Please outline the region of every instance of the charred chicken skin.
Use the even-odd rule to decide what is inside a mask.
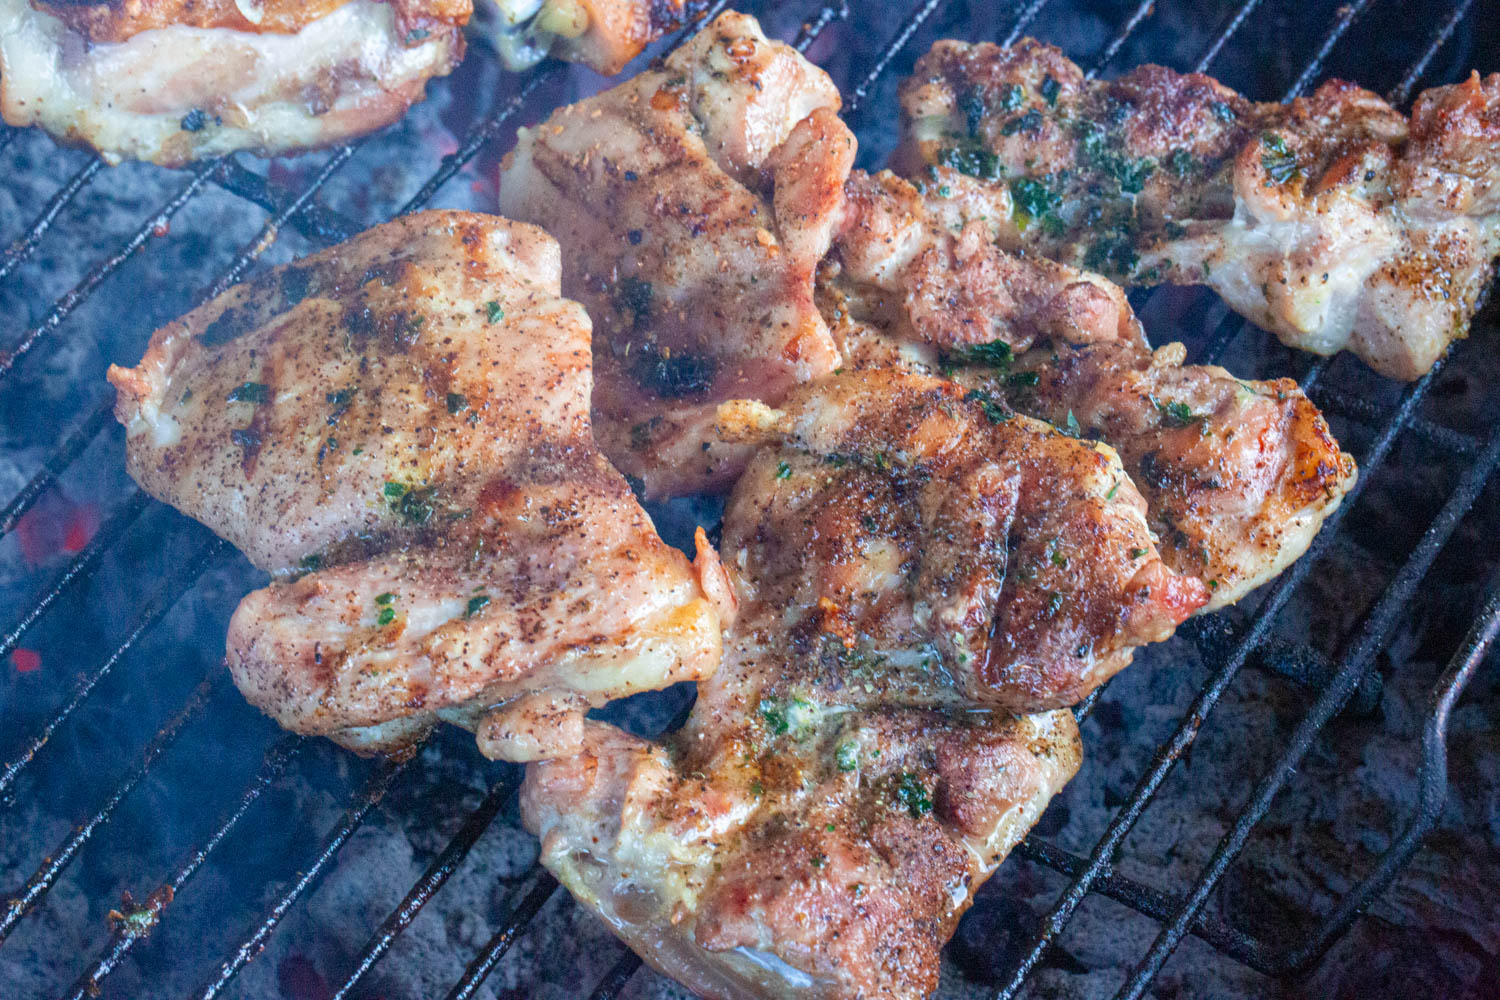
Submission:
[[[465,52],[461,30],[472,12],[469,0],[324,0],[306,4],[283,0],[106,0],[96,3],[0,1],[0,112],[11,126],[39,125],[63,141],[91,146],[110,163],[135,158],[169,166],[246,149],[269,155],[342,142],[390,124],[422,97],[427,80],[450,72]]]
[[[1113,446],[1148,505],[1148,518],[1168,567],[1201,580],[1210,589],[1209,611],[1235,601],[1300,556],[1354,481],[1355,463],[1341,452],[1321,414],[1292,380],[1242,381],[1220,367],[1185,365],[1182,345],[1170,344],[1152,352],[1121,290],[1101,277],[1044,258],[1015,255],[997,247],[996,221],[981,219],[982,191],[963,196],[929,187],[923,192],[887,172],[873,177],[856,172],[848,183],[846,208],[832,256],[818,277],[819,301],[849,366],[904,368],[945,375],[1029,415]]]
[[[610,91],[562,109],[522,136],[501,170],[500,206],[507,215],[546,227],[563,244],[565,292],[587,305],[595,324],[595,430],[606,453],[652,497],[726,487],[747,461],[749,448],[723,444],[711,433],[715,409],[723,400],[751,397],[774,403],[795,385],[832,371],[840,357],[813,299],[813,273],[829,246],[855,149],[853,136],[836,116],[840,96],[827,76],[785,44],[768,41],[752,18],[727,12],[660,64]]]
[[[241,548],[274,582],[244,598],[229,627],[228,662],[236,682],[251,701],[290,730],[327,735],[357,749],[391,749],[411,742],[438,718],[470,726],[490,756],[521,760],[576,750],[585,709],[613,698],[708,675],[720,659],[720,620],[712,597],[728,591],[705,540],[695,566],[662,542],[623,479],[597,451],[589,431],[590,326],[581,306],[560,297],[557,243],[534,227],[470,213],[429,212],[388,223],[336,247],[237,287],[156,333],[139,367],[111,370],[131,473],[147,491],[195,517]]]
[[[1327,356],[1348,349],[1385,376],[1412,380],[1427,371],[1468,325],[1500,249],[1500,73],[1419,94],[1408,119],[1374,94],[1340,80],[1285,105],[1252,102],[1208,77],[1145,65],[1114,81],[1090,81],[1055,48],[1027,39],[1012,47],[942,41],[922,58],[901,92],[905,139],[897,166],[908,178],[982,203],[1007,248],[1026,248],[1131,284],[1208,284],[1242,314],[1296,347]]]
[[[936,988],[940,949],[981,885],[1080,765],[1076,725],[1065,709],[1016,717],[994,706],[1034,707],[1067,701],[1128,658],[1130,645],[1163,637],[1205,597],[1198,582],[1173,577],[1153,551],[1138,499],[1109,453],[1017,415],[995,423],[993,406],[948,382],[890,371],[840,375],[793,393],[782,412],[726,406],[725,421],[767,441],[731,494],[723,541],[739,604],[722,669],[704,685],[686,727],[660,745],[591,725],[580,756],[531,766],[522,793],[523,819],[542,839],[542,862],[651,964],[707,998],[920,998]]]

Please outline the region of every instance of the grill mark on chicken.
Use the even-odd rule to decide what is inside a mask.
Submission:
[[[1500,247],[1500,74],[1426,91],[1417,98],[1409,119],[1363,88],[1335,79],[1287,105],[1252,102],[1206,76],[1145,65],[1111,82],[1091,82],[1055,48],[1027,39],[1010,48],[942,41],[923,57],[902,89],[904,141],[896,161],[906,175],[970,203],[992,220],[1004,246],[1031,250],[1135,284],[1208,284],[1235,309],[1293,346],[1325,355],[1348,349],[1386,376],[1412,380],[1427,371],[1453,340],[1464,335]]]
[[[230,672],[248,699],[293,731],[322,734],[362,751],[399,748],[442,718],[475,729],[484,753],[515,760],[576,751],[586,708],[627,694],[706,676],[720,657],[717,559],[703,538],[694,566],[662,542],[625,482],[595,448],[589,426],[590,325],[580,306],[561,298],[558,244],[536,228],[470,212],[431,212],[407,217],[227,292],[155,334],[138,368],[111,368],[130,472],[147,491],[195,517],[238,546],[275,580],[243,599],[230,624],[227,649]]]
[[[916,188],[887,172],[872,177],[856,171],[850,178],[845,213],[832,256],[818,278],[819,302],[848,365],[939,372],[1020,411],[1112,445],[1149,505],[1149,520],[1168,566],[1202,580],[1211,590],[1210,610],[1232,603],[1298,558],[1355,480],[1355,462],[1341,452],[1320,412],[1291,380],[1240,380],[1221,367],[1185,365],[1181,344],[1151,350],[1121,290],[1102,278],[1043,258],[1010,254],[996,246],[998,220],[981,218],[979,195]]]

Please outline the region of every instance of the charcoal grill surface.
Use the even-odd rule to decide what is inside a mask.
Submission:
[[[515,821],[516,768],[481,762],[465,734],[440,733],[409,763],[358,760],[322,742],[284,736],[237,697],[220,662],[227,616],[258,575],[202,528],[142,495],[124,474],[103,366],[137,359],[151,330],[245,274],[321,247],[399,212],[426,206],[492,208],[496,165],[519,126],[606,84],[588,71],[552,65],[507,75],[482,43],[401,124],[352,146],[270,164],[243,156],[174,172],[136,164],[109,169],[34,132],[0,131],[0,295],[0,887],[0,996],[497,997],[672,996],[682,991],[648,972],[535,866],[536,846]],[[1361,461],[1361,482],[1303,561],[1239,607],[1193,622],[1084,704],[1086,767],[979,897],[945,956],[944,996],[1145,996],[1384,995],[1491,996],[1500,991],[1500,929],[1491,892],[1500,881],[1500,763],[1493,661],[1484,661],[1500,620],[1497,381],[1500,357],[1493,307],[1436,373],[1408,387],[1381,380],[1346,358],[1323,362],[1287,350],[1198,290],[1168,289],[1134,297],[1154,341],[1184,340],[1193,359],[1219,361],[1246,377],[1296,376]],[[843,90],[865,167],[881,164],[895,142],[895,85],[935,37],[1005,41],[1033,33],[1106,77],[1145,60],[1208,71],[1258,100],[1293,96],[1336,74],[1385,91],[1403,107],[1414,91],[1495,66],[1500,4],[1249,0],[1241,4],[905,1],[891,5],[739,4],[830,71]],[[691,697],[680,689],[614,706],[609,716],[641,732],[659,731]],[[654,510],[668,539],[684,544],[694,522],[718,516],[712,506],[681,502]]]

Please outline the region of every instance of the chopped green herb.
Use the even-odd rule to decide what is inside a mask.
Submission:
[[[378,614],[376,619],[377,625],[383,626],[391,624],[395,618],[395,610],[391,607],[384,607]]]
[[[407,489],[389,503],[395,513],[410,524],[417,526],[423,525],[430,519],[434,509],[432,501],[436,492],[435,488],[426,488],[422,489]]]
[[[782,735],[788,732],[789,726],[786,714],[777,699],[771,698],[763,698],[759,704],[758,711],[768,731],[775,735]]]
[[[388,592],[375,596],[374,600],[377,605],[388,605],[392,603],[395,597],[394,593]]]
[[[322,556],[316,553],[303,556],[299,562],[299,568],[308,571],[315,571],[321,568],[322,562]]]
[[[1262,149],[1261,163],[1268,176],[1267,186],[1283,184],[1299,176],[1300,172],[1295,152],[1290,149],[1281,135],[1273,132],[1267,132],[1262,135],[1261,141]]]
[[[266,402],[270,396],[270,390],[266,384],[257,382],[244,382],[229,393],[227,398],[229,402],[247,402],[258,404]]]
[[[814,869],[821,869],[826,862],[826,856],[822,854],[816,854],[810,860],[811,864]]]
[[[392,500],[401,498],[408,491],[408,487],[402,483],[391,481],[385,481],[383,488],[383,492],[385,497]]]
[[[917,777],[909,772],[901,772],[897,780],[896,797],[899,803],[906,808],[912,818],[919,819],[931,812],[934,807],[926,789]]]
[[[1049,74],[1044,79],[1039,88],[1039,92],[1048,105],[1055,107],[1060,91],[1060,85],[1058,81]]]
[[[1040,219],[1047,215],[1060,205],[1062,201],[1061,196],[1049,188],[1043,181],[1028,176],[1011,180],[1010,187],[1015,210],[1023,216],[1023,222]]]
[[[753,796],[757,798],[762,797],[764,790],[762,783],[758,780],[751,782],[750,789]]]
[[[1202,415],[1194,413],[1190,407],[1185,403],[1178,401],[1163,402],[1154,398],[1150,397],[1157,410],[1161,415],[1163,425],[1174,428],[1185,427],[1203,419]]]
[[[777,480],[785,480],[790,478],[792,474],[792,469],[788,462],[784,461],[779,461],[775,475]]]
[[[492,300],[484,303],[484,306],[488,322],[492,323],[496,322],[504,317],[503,309],[497,301]]]
[[[948,147],[939,150],[937,158],[939,164],[956,170],[964,174],[984,180],[997,180],[1001,172],[999,158],[992,152],[977,145],[967,147]]]
[[[1104,499],[1109,500],[1113,500],[1118,491],[1120,484],[1120,480],[1116,480],[1106,494]]]
[[[447,410],[451,414],[457,414],[469,408],[469,403],[466,396],[460,393],[449,392],[446,397]]]
[[[1146,554],[1147,550],[1143,548],[1133,548],[1129,550],[1129,558],[1132,560],[1137,560]]]
[[[1000,340],[976,344],[952,350],[945,355],[947,362],[956,365],[978,365],[987,366],[1002,371],[1007,370],[1013,361],[1014,353],[1009,344]]]
[[[1025,91],[1019,84],[1009,84],[1001,93],[999,103],[1000,109],[1007,112],[1017,110],[1025,101]]]
[[[947,185],[941,185],[937,190],[938,197],[947,198],[951,196],[951,188]]]
[[[1220,585],[1218,580],[1214,579],[1207,580],[1207,584],[1211,591],[1216,591]]]
[[[835,752],[836,765],[841,772],[850,772],[859,768],[859,747],[856,742],[850,741],[838,745]]]
[[[1012,136],[1019,132],[1023,132],[1029,135],[1035,133],[1040,129],[1043,119],[1041,112],[1035,108],[1031,108],[1023,114],[1007,121],[1000,130],[1002,136]]]
[[[1034,387],[1039,384],[1039,374],[1035,371],[1022,371],[1008,375],[1006,381],[1010,386],[1020,388]]]
[[[984,416],[993,424],[998,424],[1009,420],[1013,414],[1004,403],[998,401],[989,393],[980,389],[975,389],[968,392],[964,398],[964,402],[978,402]]]
[[[828,832],[834,832],[836,829],[836,825],[831,822],[826,824],[825,829]]]
[[[464,617],[469,619],[482,610],[491,603],[491,597],[487,594],[477,594],[468,600]]]

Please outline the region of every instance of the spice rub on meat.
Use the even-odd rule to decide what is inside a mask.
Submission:
[[[270,155],[343,142],[392,123],[423,96],[427,80],[450,72],[464,54],[462,28],[471,13],[470,0],[325,0],[305,4],[281,0],[109,0],[103,3],[34,3],[27,0],[0,0],[0,114],[13,126],[38,125],[62,141],[92,146],[109,163],[138,158],[171,167],[244,149]]]
[[[542,862],[651,964],[706,997],[920,998],[936,988],[940,950],[978,889],[1080,765],[1076,725],[1066,709],[1016,716],[1004,709],[1066,704],[1128,660],[1133,645],[1162,638],[1207,595],[1196,581],[1173,577],[1154,553],[1135,493],[1108,452],[1016,415],[995,423],[996,409],[950,383],[890,370],[835,376],[792,393],[781,412],[730,404],[723,421],[766,441],[735,488],[726,511],[723,545],[739,605],[720,672],[704,684],[687,726],[659,745],[591,724],[580,755],[531,766],[522,793],[523,819],[542,839]]]
[[[576,750],[585,709],[615,697],[706,676],[720,658],[720,619],[712,596],[725,592],[715,555],[701,538],[696,565],[663,543],[624,481],[596,449],[589,429],[590,326],[582,307],[561,297],[557,242],[532,226],[461,212],[427,212],[379,226],[346,243],[232,289],[155,334],[139,367],[111,369],[131,473],[146,490],[209,525],[276,578],[245,598],[230,624],[227,659],[236,682],[249,699],[290,730],[323,734],[359,749],[390,749],[411,741],[439,718],[476,728],[484,752],[511,760]]]
[[[604,451],[652,497],[722,487],[730,483],[748,458],[748,448],[721,443],[711,432],[715,408],[724,399],[751,397],[775,403],[794,385],[835,369],[840,358],[813,300],[813,272],[827,250],[855,149],[853,136],[836,116],[840,98],[828,77],[787,45],[767,40],[751,17],[727,12],[661,63],[611,90],[564,108],[522,136],[500,172],[500,210],[548,229],[563,245],[565,292],[585,304],[595,322],[595,429]]]
[[[1383,375],[1412,380],[1428,370],[1454,339],[1464,336],[1500,248],[1500,73],[1420,93],[1408,118],[1368,91],[1337,79],[1288,104],[1254,103],[1208,77],[1145,65],[1113,81],[1090,81],[1055,48],[1026,39],[1011,48],[943,40],[921,59],[902,89],[904,142],[897,166],[913,180],[982,202],[1007,248],[1027,248],[1130,284],[1208,284],[1242,314],[1297,347],[1325,355],[1349,349]]]
[[[1036,256],[1011,254],[997,246],[999,219],[983,217],[983,191],[956,193],[938,184],[919,189],[887,172],[872,177],[855,171],[848,184],[846,208],[832,255],[818,276],[819,302],[849,366],[902,368],[943,375],[1073,434],[1102,440],[1113,447],[1148,505],[1148,518],[1168,567],[1203,581],[1211,593],[1208,611],[1233,602],[1299,557],[1355,480],[1354,460],[1342,453],[1318,410],[1292,380],[1246,381],[1217,366],[1185,365],[1182,346],[1170,343],[1152,352],[1121,290],[1102,277]]]

